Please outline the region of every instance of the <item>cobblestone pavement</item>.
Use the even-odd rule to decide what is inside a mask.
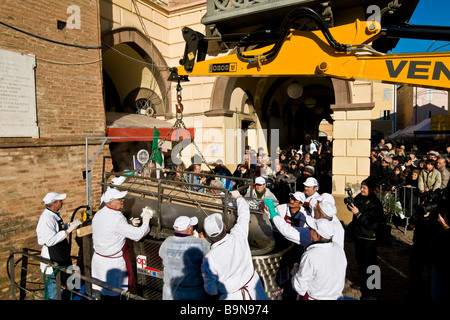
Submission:
[[[378,259],[381,272],[381,293],[380,300],[391,300],[404,301],[408,300],[409,278],[409,254],[412,243],[413,231],[409,230],[405,231],[404,226],[400,225],[398,227],[391,223],[391,234],[390,241],[383,245],[378,246]],[[360,291],[352,288],[350,286],[357,283],[359,278],[356,261],[354,254],[354,244],[352,240],[346,238],[345,245],[345,250],[348,263],[345,288],[343,293],[346,298],[356,299],[360,299],[361,295]]]

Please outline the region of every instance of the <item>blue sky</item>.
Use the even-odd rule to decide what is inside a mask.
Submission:
[[[450,26],[450,0],[420,0],[420,1],[409,21],[409,23],[419,25]],[[432,50],[441,51],[450,51],[450,46],[450,42],[440,41],[436,41],[433,45],[433,40],[400,39],[396,47],[390,52],[395,53],[419,52],[434,51]],[[402,1],[406,4],[408,1]],[[443,45],[449,44],[447,47]]]

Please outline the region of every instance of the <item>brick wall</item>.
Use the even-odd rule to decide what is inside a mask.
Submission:
[[[86,204],[86,189],[82,174],[85,169],[85,136],[105,136],[105,118],[102,93],[101,50],[72,47],[48,42],[19,32],[0,24],[0,49],[35,55],[37,60],[36,75],[36,96],[37,114],[40,138],[0,138],[0,188],[1,192],[0,229],[0,299],[9,299],[9,282],[5,270],[10,247],[41,249],[37,244],[35,230],[38,219],[43,210],[42,199],[46,192],[54,191],[68,194],[62,214],[64,220],[68,222],[75,207]],[[100,42],[97,0],[13,0],[0,2],[0,21],[41,36],[63,42],[86,46],[99,46]],[[109,156],[109,150],[106,145],[92,168],[93,182],[93,204],[98,204],[100,189],[98,183],[101,178],[103,156]],[[80,7],[80,29],[57,29],[57,20],[66,22],[71,14],[66,12],[70,4]],[[98,147],[98,141],[89,150],[89,159],[92,159]]]

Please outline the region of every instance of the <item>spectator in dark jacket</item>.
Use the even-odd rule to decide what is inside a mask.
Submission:
[[[380,201],[374,192],[376,185],[375,179],[371,178],[367,178],[361,184],[360,193],[354,199],[354,204],[349,204],[348,209],[353,213],[353,217],[352,221],[347,228],[348,232],[353,235],[355,244],[355,257],[358,263],[360,279],[360,289],[362,294],[361,299],[377,299],[378,293],[378,288],[369,288],[367,285],[368,271],[368,266],[377,265],[377,247],[376,230],[378,226],[382,221],[384,216],[383,207]]]
[[[383,189],[386,189],[387,184],[392,172],[392,158],[388,156],[384,156],[381,162],[381,167],[379,171],[379,173],[377,181],[377,186],[383,186]]]
[[[393,191],[400,188],[404,186],[405,184],[406,177],[400,165],[397,165],[393,170],[390,177],[388,181],[388,189],[389,191]]]

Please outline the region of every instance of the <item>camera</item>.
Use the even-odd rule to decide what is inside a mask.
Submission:
[[[440,207],[445,208],[446,206],[446,190],[444,189],[436,189],[436,190],[427,194],[422,202],[422,204],[418,204],[414,205],[414,209],[415,209],[417,214],[420,215],[424,216],[429,212],[431,212],[435,210]]]
[[[345,188],[346,193],[347,191],[348,197],[344,198],[344,202],[347,206],[351,204],[355,205],[354,204],[354,200],[352,190],[350,187],[346,187],[348,188]]]

